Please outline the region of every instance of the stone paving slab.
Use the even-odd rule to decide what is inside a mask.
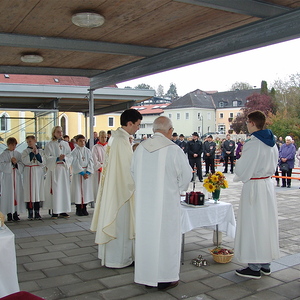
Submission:
[[[229,264],[218,264],[214,262],[209,252],[214,246],[212,242],[212,231],[204,228],[196,229],[186,234],[185,244],[184,263],[181,267],[180,282],[176,288],[163,292],[159,291],[155,288],[150,290],[141,285],[135,284],[133,280],[134,268],[112,269],[102,267],[100,261],[97,257],[97,247],[94,243],[94,234],[89,230],[93,209],[89,208],[90,215],[82,218],[75,216],[73,206],[70,219],[63,219],[51,220],[46,210],[41,209],[43,221],[26,221],[26,213],[21,214],[21,222],[6,224],[15,234],[18,273],[20,288],[48,300],[65,299],[78,300],[109,299],[140,299],[144,300],[179,299],[199,300],[238,299],[286,300],[287,299],[300,300],[300,225],[299,184],[295,183],[288,191],[282,188],[276,188],[279,216],[280,258],[271,264],[272,274],[257,280],[238,277],[234,274],[235,269],[243,267],[235,258]],[[241,183],[231,183],[232,175],[227,173],[230,187],[221,193],[221,200],[230,202],[237,214]],[[198,268],[190,263],[191,259],[195,258],[200,254],[208,261],[209,265]],[[234,248],[234,240],[223,234],[223,247]],[[202,190],[202,183],[196,182],[196,190]]]

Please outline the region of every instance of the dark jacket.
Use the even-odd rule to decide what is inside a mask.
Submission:
[[[203,151],[203,149],[202,142],[198,140],[197,141],[193,140],[188,142],[187,143],[187,148],[188,158],[194,158],[193,154],[198,154],[198,156],[200,159]]]
[[[187,151],[187,142],[183,141],[180,141],[180,139],[178,145],[184,152],[185,154]]]
[[[230,156],[234,156],[235,144],[236,143],[232,140],[225,140],[223,144],[224,154],[225,155]],[[230,151],[230,154],[225,153],[228,151]]]
[[[211,142],[205,141],[207,142],[204,142],[203,150],[204,154],[204,158],[206,158],[206,154],[209,153],[211,158],[212,157],[216,156],[215,155],[216,145],[216,143],[212,141]]]

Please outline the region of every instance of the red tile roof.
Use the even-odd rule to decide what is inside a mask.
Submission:
[[[159,104],[149,105],[134,106],[130,108],[133,108],[137,110],[143,115],[147,115],[160,114],[164,112],[164,108],[171,104],[169,103],[164,103],[166,104],[160,103]]]

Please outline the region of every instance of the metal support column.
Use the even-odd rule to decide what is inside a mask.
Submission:
[[[89,116],[90,132],[89,136],[90,140],[89,146],[91,150],[94,144],[94,134],[93,136],[94,129],[93,131],[94,123],[94,119],[93,121],[94,115],[94,98],[93,89],[89,89]]]
[[[88,136],[88,129],[87,131],[88,126],[86,125],[88,125],[87,121],[88,115],[87,113],[84,113],[84,120],[85,134],[86,139]]]
[[[91,150],[94,144],[94,133],[93,135],[94,129],[93,131],[94,123],[94,119],[93,121],[94,115],[94,98],[93,89],[89,89],[89,112],[90,134],[89,133],[90,138],[89,147]],[[91,208],[94,208],[94,201],[90,202]]]

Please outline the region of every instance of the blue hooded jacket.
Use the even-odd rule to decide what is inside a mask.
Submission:
[[[275,143],[275,138],[271,130],[269,129],[264,129],[266,130],[261,130],[253,132],[252,135],[256,137],[261,141],[268,146],[272,147],[274,146],[276,142]]]

